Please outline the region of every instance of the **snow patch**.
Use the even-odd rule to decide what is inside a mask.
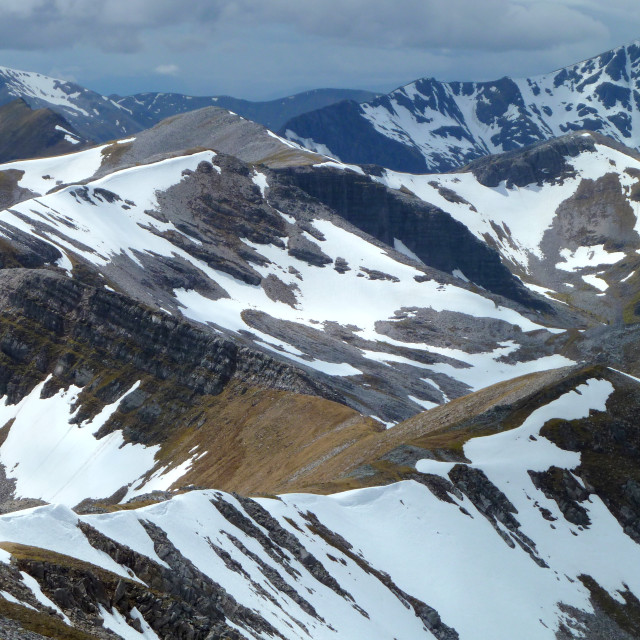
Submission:
[[[46,607],[50,608],[57,612],[62,618],[65,623],[70,626],[73,626],[71,621],[57,604],[56,604],[44,594],[37,580],[27,573],[21,570],[22,581],[33,594],[38,601]]]

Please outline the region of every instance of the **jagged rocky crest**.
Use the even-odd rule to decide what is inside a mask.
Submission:
[[[344,102],[295,117],[282,127],[282,133],[312,149],[331,154],[346,162],[378,164],[395,170],[417,173],[450,171],[482,156],[520,148],[573,131],[584,129],[601,133],[633,148],[638,148],[640,140],[636,116],[640,107],[640,45],[635,42],[555,72],[530,78],[512,79],[507,77],[491,82],[441,82],[431,78],[420,79],[367,103]]]

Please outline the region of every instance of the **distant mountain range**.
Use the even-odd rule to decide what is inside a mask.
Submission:
[[[270,101],[250,101],[229,96],[197,97],[174,93],[143,93],[126,97],[110,96],[114,101],[128,110],[139,122],[150,126],[170,116],[209,106],[215,106],[226,109],[275,131],[279,129],[289,120],[303,113],[317,109],[345,100],[363,102],[374,98],[378,95],[370,91],[341,89],[317,89]]]
[[[580,129],[596,131],[636,149],[640,146],[640,44],[635,42],[551,73],[530,78],[512,79],[508,77],[488,82],[441,82],[432,78],[419,79],[388,94],[362,104],[342,102],[292,118],[280,132],[311,149],[331,154],[346,162],[378,164],[396,170],[415,173],[448,171],[481,156],[512,150]]]
[[[368,91],[343,89],[317,89],[270,101],[254,102],[226,96],[197,97],[174,93],[145,93],[125,97],[114,95],[107,97],[76,84],[35,73],[0,67],[0,106],[21,97],[32,109],[48,108],[65,118],[81,136],[100,142],[116,139],[147,129],[167,117],[209,106],[217,106],[233,111],[239,115],[276,130],[288,120],[304,112],[320,108],[338,101],[349,100],[358,102],[371,99],[377,95]]]

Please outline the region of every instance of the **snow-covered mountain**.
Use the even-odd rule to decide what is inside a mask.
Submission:
[[[311,149],[330,154],[346,162],[377,164],[391,169],[415,173],[449,171],[479,157],[519,148],[573,131],[585,129],[601,133],[632,148],[640,148],[640,43],[634,42],[557,71],[532,78],[512,79],[507,77],[491,82],[441,82],[431,78],[423,78],[364,104],[341,103],[294,118],[282,128],[283,134]]]
[[[34,72],[22,71],[0,66],[0,104],[8,103],[18,98],[23,99],[32,109],[47,108],[59,114],[69,122],[75,130],[87,139],[99,141],[120,138],[132,131],[138,131],[142,128],[129,111],[125,109],[113,100],[74,83],[53,78]]]
[[[340,89],[316,89],[278,99],[267,101],[251,101],[224,95],[220,96],[200,97],[174,93],[144,93],[126,97],[110,96],[119,104],[130,111],[141,123],[149,127],[166,118],[198,109],[213,106],[229,110],[241,116],[265,126],[274,131],[278,130],[290,119],[304,113],[345,100],[360,102],[371,100],[377,96],[371,91]]]
[[[246,340],[318,374],[348,405],[390,423],[461,393],[529,371],[571,363],[543,346],[540,332],[561,333],[572,324],[570,317],[541,303],[546,315],[541,315],[536,298],[521,287],[526,306],[486,292],[463,279],[425,265],[398,242],[395,250],[382,244],[322,205],[304,200],[303,193],[280,181],[277,171],[247,166],[238,160],[206,150],[160,159],[152,143],[137,140],[93,149],[66,158],[11,163],[0,170],[11,175],[22,172],[15,186],[36,196],[10,206],[0,217],[0,231],[11,242],[25,242],[25,236],[47,243],[53,262],[71,275],[79,261],[105,284],[161,311],[182,316]],[[500,268],[499,257],[458,224],[459,246],[466,242],[469,254],[475,250],[479,266]],[[447,339],[435,332],[414,339],[410,327],[428,322],[437,318]],[[469,326],[494,324],[491,339],[468,334]],[[139,149],[150,153],[148,164],[128,163],[125,155]],[[127,166],[94,180],[107,166],[112,153]],[[179,123],[160,125],[157,135],[179,131]],[[335,173],[361,175],[349,168],[332,166],[327,181]],[[362,376],[371,378],[367,386],[358,384]],[[510,274],[504,267],[503,278],[510,283]]]
[[[55,638],[269,639],[336,638],[507,640],[638,639],[640,513],[640,398],[636,278],[636,182],[640,165],[635,153],[597,135],[578,133],[522,151],[484,158],[460,173],[420,176],[347,164],[308,150],[234,114],[212,107],[173,117],[142,133],[65,156],[0,164],[0,543],[0,635],[16,640]]]
[[[60,505],[43,506],[0,517],[0,629],[6,634],[18,628],[37,631],[46,620],[50,637],[150,638],[342,638],[476,640],[480,638],[546,640],[589,638],[637,639],[637,596],[640,592],[637,482],[628,478],[628,466],[602,483],[601,468],[611,460],[632,462],[628,447],[637,444],[637,427],[627,411],[639,408],[640,383],[610,370],[593,369],[531,379],[525,392],[501,389],[503,400],[516,403],[487,429],[518,421],[513,429],[469,439],[452,461],[435,461],[432,451],[414,447],[413,478],[389,485],[332,495],[288,494],[280,497],[251,499],[216,491],[193,491],[138,508],[83,515]],[[400,427],[422,436],[431,411]],[[452,424],[440,419],[440,433],[456,434]],[[588,447],[591,436],[599,441],[598,449]]]
[[[86,139],[102,142],[117,139],[142,131],[169,117],[211,106],[227,109],[276,131],[288,120],[302,113],[344,100],[363,101],[371,99],[377,94],[368,91],[341,89],[319,89],[305,92],[270,101],[249,101],[227,96],[191,96],[175,93],[143,93],[130,96],[104,96],[74,83],[46,76],[39,73],[0,67],[0,105],[21,97],[32,109],[47,108],[61,115]]]
[[[393,188],[409,190],[421,199],[442,209],[464,225],[478,238],[499,252],[505,265],[529,288],[545,296],[583,309],[608,322],[629,324],[636,321],[637,273],[640,263],[640,212],[637,193],[640,188],[640,156],[603,136],[587,132],[579,132],[506,154],[484,158],[455,173],[418,176],[385,170],[373,179]]]

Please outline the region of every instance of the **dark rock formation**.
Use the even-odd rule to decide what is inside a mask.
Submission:
[[[102,406],[115,400],[137,379],[147,381],[136,396],[129,399],[101,435],[115,428],[123,428],[128,438],[148,444],[163,438],[162,433],[189,405],[189,399],[203,394],[219,394],[230,381],[334,397],[333,393],[296,368],[165,314],[152,311],[122,295],[82,285],[76,281],[47,270],[11,269],[0,271],[0,364],[0,392],[14,404],[50,373],[55,374],[46,391],[51,394],[60,386],[71,384],[85,387],[76,420],[80,422],[94,415]]]
[[[582,153],[595,151],[597,144],[618,148],[629,154],[631,150],[600,134],[579,132],[531,145],[532,146],[478,159],[459,169],[458,172],[472,172],[479,182],[488,187],[495,187],[504,181],[508,189],[527,185],[558,182],[575,174],[570,160]]]
[[[358,228],[392,247],[396,238],[400,240],[428,266],[448,273],[458,268],[473,282],[490,291],[535,309],[548,310],[548,305],[532,297],[501,262],[499,254],[472,235],[466,227],[438,208],[408,195],[392,191],[364,176],[353,172],[328,169],[289,168],[276,171],[281,185],[294,185],[332,209]],[[269,195],[275,203],[287,195],[286,189],[273,187]]]

